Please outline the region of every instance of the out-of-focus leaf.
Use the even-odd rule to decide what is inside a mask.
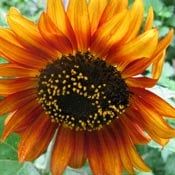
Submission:
[[[167,24],[173,27],[175,27],[175,15],[173,15],[167,20]]]
[[[159,81],[159,84],[163,86],[168,88],[170,90],[175,90],[175,84],[174,80],[171,79],[171,76],[172,78],[175,74],[175,71],[173,67],[168,63],[165,63],[163,69],[162,75]]]
[[[160,13],[158,12],[162,11],[163,7],[163,4],[161,0],[150,0],[151,4],[153,7],[156,13]]]
[[[40,175],[40,174],[36,169],[32,163],[28,162],[25,162],[27,163],[23,163],[25,164],[20,168],[16,174],[17,175]]]
[[[18,172],[22,166],[23,165],[19,163],[15,160],[1,159],[0,160],[0,174],[3,175],[17,175],[16,172]]]
[[[23,166],[17,160],[17,145],[19,140],[19,136],[15,135],[17,134],[12,134],[5,142],[1,143],[0,144],[0,175],[16,175],[16,172]],[[2,133],[3,125],[5,119],[6,118],[1,116],[0,121],[0,133]]]
[[[165,167],[165,175],[174,175],[175,173],[175,153],[171,155],[170,155],[167,160]]]
[[[160,16],[165,18],[169,18],[173,15],[174,7],[173,6],[169,6],[169,7],[164,6],[163,8],[159,13]]]
[[[154,175],[153,172],[138,172],[137,175]]]
[[[32,163],[27,162],[23,164],[21,164],[16,160],[0,160],[0,174],[3,175],[41,175],[36,169]]]
[[[168,32],[169,31],[169,27],[165,26],[161,26],[160,28],[159,26],[159,33],[160,37],[161,37],[165,36]]]
[[[148,165],[150,166],[152,170],[155,175],[165,175],[164,170],[165,163],[164,162],[162,158],[161,159],[161,154],[159,150],[160,149],[150,148],[149,147],[149,151],[146,152],[143,156]]]

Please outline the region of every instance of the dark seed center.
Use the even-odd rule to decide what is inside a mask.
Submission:
[[[120,72],[116,68],[109,64],[105,61],[99,58],[94,56],[88,52],[89,53],[76,53],[75,55],[63,56],[52,63],[47,65],[47,67],[41,71],[39,78],[38,85],[38,99],[46,113],[52,118],[52,121],[57,122],[66,126],[72,129],[79,130],[85,130],[90,131],[94,130],[101,129],[104,125],[109,124],[115,119],[121,116],[129,104],[129,93],[128,88],[125,82],[122,78]]]
[[[60,96],[59,100],[60,102],[60,107],[65,115],[70,115],[75,116],[80,119],[84,117],[88,116],[94,113],[96,110],[95,106],[92,106],[91,101],[88,99],[82,96],[75,94],[77,93],[73,93],[69,95]]]

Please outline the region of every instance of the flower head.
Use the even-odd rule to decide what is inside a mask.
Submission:
[[[148,90],[156,84],[160,76],[166,49],[172,40],[173,34],[172,30],[162,39],[158,38],[158,30],[152,27],[153,23],[153,11],[151,7],[144,25],[143,22],[143,5],[142,0],[135,0],[132,6],[128,8],[128,1],[104,0],[69,0],[67,9],[65,9],[61,0],[48,0],[47,10],[41,14],[39,21],[35,23],[22,16],[17,9],[11,8],[7,17],[9,28],[0,28],[0,54],[9,62],[0,65],[0,76],[4,77],[0,81],[0,95],[5,97],[0,103],[0,114],[9,113],[3,134],[3,140],[14,131],[21,135],[18,152],[19,161],[33,160],[45,151],[53,137],[56,134],[52,155],[51,168],[53,175],[61,175],[68,165],[75,168],[81,167],[87,159],[94,175],[119,175],[124,168],[130,173],[134,173],[134,168],[149,172],[149,169],[135,149],[135,144],[147,144],[151,138],[160,144],[165,145],[169,139],[175,136],[175,130],[166,123],[163,117],[175,117],[175,109],[159,97]],[[152,78],[141,75],[152,64]]]

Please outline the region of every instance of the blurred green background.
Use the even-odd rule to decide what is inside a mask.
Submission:
[[[17,158],[17,145],[19,140],[18,136],[14,134],[7,139],[5,143],[0,143],[0,175],[49,175],[46,161],[47,154],[42,156],[37,160],[33,162],[27,162],[23,164],[18,163]],[[138,145],[137,148],[140,153],[149,166],[151,167],[153,172],[150,173],[136,172],[137,175],[175,175],[175,139],[172,139],[164,148],[160,147],[157,143],[151,142],[146,146]],[[157,86],[152,90],[156,93],[161,96],[175,106],[175,37],[172,43],[167,52],[166,63],[165,62],[163,73]],[[145,16],[147,15],[147,11],[150,5],[152,5],[154,9],[155,14],[155,18],[154,25],[159,29],[161,38],[167,33],[170,28],[175,28],[175,0],[144,0],[145,6]],[[41,12],[45,6],[45,0],[0,0],[0,25],[5,27],[6,23],[5,17],[8,10],[11,6],[15,6],[25,15],[33,20],[37,20]],[[76,171],[68,168],[65,173],[65,175],[92,175],[87,164],[81,169]],[[2,132],[3,124],[5,117],[0,117],[0,133]],[[175,120],[167,120],[171,125],[175,127]],[[0,60],[2,63],[3,61],[1,58]],[[132,0],[129,1],[132,3]]]

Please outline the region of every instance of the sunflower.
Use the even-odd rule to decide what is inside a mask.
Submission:
[[[137,144],[146,144],[152,139],[163,146],[167,143],[169,139],[175,136],[175,130],[165,122],[164,117],[175,117],[175,109],[148,89],[155,86],[160,76],[164,60],[166,49],[172,40],[173,34],[172,30],[163,38],[159,39],[159,31],[153,27],[153,8],[149,9],[148,16],[145,22],[143,16],[144,10],[142,0],[135,0],[132,6],[128,7],[128,1],[104,0],[70,0],[66,9],[61,0],[48,0],[46,11],[41,14],[39,20],[35,23],[22,16],[17,9],[11,8],[7,16],[9,28],[0,28],[0,55],[9,62],[0,65],[0,95],[4,97],[0,102],[0,115],[8,113],[2,137],[3,141],[13,132],[20,134],[21,138],[18,149],[19,161],[34,160],[46,150],[51,140],[55,137],[51,161],[51,170],[53,175],[61,175],[67,166],[78,168],[88,161],[94,175],[119,175],[124,168],[132,175],[136,169],[149,172],[149,169],[137,152],[135,146]],[[152,66],[152,77],[147,77],[142,74],[150,66]]]

